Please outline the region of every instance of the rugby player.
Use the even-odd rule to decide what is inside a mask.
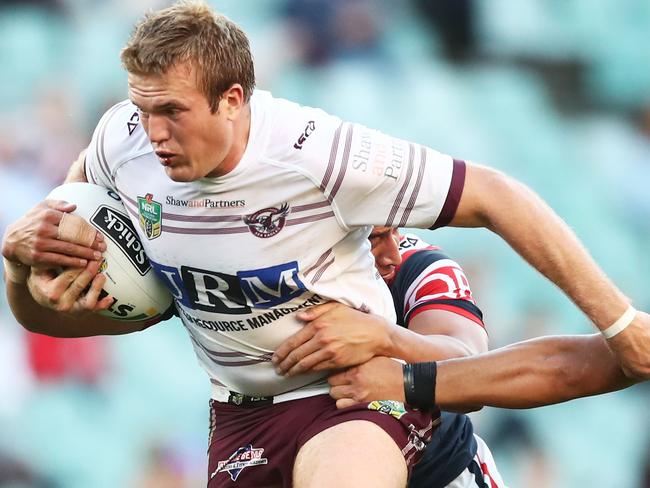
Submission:
[[[270,358],[277,346],[302,326],[295,316],[302,308],[333,300],[394,320],[394,308],[382,278],[376,277],[367,239],[371,225],[435,228],[446,225],[487,228],[497,233],[543,274],[560,286],[600,329],[605,330],[629,309],[628,300],[602,273],[567,226],[529,189],[498,172],[446,156],[426,147],[403,141],[254,89],[254,72],[247,37],[237,26],[202,3],[184,2],[148,15],[137,26],[121,57],[128,73],[129,99],[110,108],[100,121],[83,160],[72,166],[67,181],[89,181],[117,191],[125,203],[154,267],[169,286],[198,358],[213,383],[214,434],[209,454],[210,486],[218,486],[234,479],[244,486],[403,486],[431,431],[432,419],[425,412],[402,407],[387,415],[368,404],[336,411],[322,373],[277,376]],[[61,202],[43,203],[9,229],[3,242],[9,303],[18,321],[31,330],[62,336],[128,332],[148,326],[142,323],[128,326],[100,316],[92,320],[65,313],[71,309],[96,310],[109,305],[96,297],[102,283],[95,257],[102,244],[85,241],[86,249],[64,246],[61,240],[73,240],[78,231],[60,230],[61,217],[72,209]],[[624,331],[608,342],[630,375],[650,376],[650,317],[640,311]],[[78,269],[56,276],[42,269],[74,263]],[[86,284],[91,284],[89,298],[77,301]]]
[[[437,248],[412,235],[402,235],[395,229],[375,227],[370,236],[373,256],[378,270],[389,286],[395,305],[398,324],[411,330],[428,335],[429,359],[439,359],[468,356],[487,350],[487,336],[480,311],[475,305],[469,283],[461,267]],[[473,432],[473,425],[467,415],[442,412],[441,423],[426,448],[422,458],[414,468],[409,481],[409,488],[432,488],[436,487],[467,488],[485,487],[501,488],[505,486],[489,448],[481,438]],[[393,357],[405,358],[397,350]]]

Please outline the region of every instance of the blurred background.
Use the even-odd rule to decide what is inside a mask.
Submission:
[[[650,56],[650,1],[641,0],[221,0],[209,2],[244,27],[252,42],[260,88],[465,159],[479,161],[501,169],[530,185],[569,222],[601,265],[639,308],[650,309],[648,290],[650,223]],[[132,336],[62,341],[27,333],[12,318],[3,293],[0,299],[0,487],[105,488],[204,487],[209,387],[180,323],[174,320]],[[164,7],[171,2],[156,0],[0,0],[0,231],[44,197],[50,188],[62,181],[69,163],[87,142],[103,110],[126,96],[126,81],[117,56],[134,22],[146,9]],[[641,384],[624,392],[531,411],[484,410],[473,416],[477,431],[488,441],[506,482],[513,488],[650,487],[650,387]],[[484,314],[493,347],[543,334],[592,332],[592,327],[565,297],[488,232],[446,229],[421,235],[444,248],[464,266]]]

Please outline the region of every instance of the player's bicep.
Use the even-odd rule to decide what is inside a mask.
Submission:
[[[517,199],[527,199],[531,193],[521,184],[498,170],[470,162],[466,163],[466,173],[464,185],[455,214],[449,225],[456,227],[480,227],[491,228],[492,221],[496,216],[509,214],[508,210],[518,203]]]
[[[85,172],[85,165],[86,149],[83,149],[80,153],[76,160],[72,163],[69,169],[64,182],[66,183],[77,182],[88,182]]]
[[[412,331],[424,335],[438,335],[450,337],[462,343],[468,350],[472,354],[478,354],[488,350],[488,336],[485,329],[472,319],[448,310],[436,309],[431,309],[420,312],[411,319],[408,324],[408,328]]]

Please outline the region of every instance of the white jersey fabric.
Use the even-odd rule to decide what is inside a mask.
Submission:
[[[396,139],[362,126],[345,122],[320,110],[273,98],[269,92],[257,91],[251,98],[251,127],[247,148],[237,167],[225,176],[178,184],[167,177],[139,121],[137,109],[129,100],[114,105],[100,120],[87,152],[85,169],[88,181],[115,190],[121,197],[155,270],[169,287],[200,362],[215,385],[248,395],[265,396],[294,392],[285,399],[326,392],[323,373],[286,378],[277,375],[269,359],[278,345],[302,326],[293,316],[298,309],[333,300],[395,320],[392,299],[383,281],[375,271],[367,239],[372,225],[428,228],[451,219],[461,193],[465,170],[464,163],[419,145]]]

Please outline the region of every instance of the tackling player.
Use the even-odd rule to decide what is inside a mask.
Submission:
[[[441,359],[471,355],[487,350],[487,336],[480,311],[474,303],[469,283],[460,266],[436,248],[411,235],[400,235],[396,229],[376,227],[369,237],[377,269],[389,286],[396,310],[398,325],[417,334],[409,334],[403,329],[365,321],[352,324],[339,321],[334,310],[321,315],[308,312],[304,316],[318,315],[319,321],[310,323],[304,328],[308,333],[316,329],[321,337],[315,341],[319,348],[312,355],[302,356],[301,346],[294,350],[299,352],[283,365],[290,370],[299,365],[301,369],[312,364],[316,367],[326,366],[332,369],[351,365],[359,340],[345,341],[348,335],[357,336],[351,329],[372,329],[379,335],[383,333],[392,339],[371,340],[370,344],[389,342],[400,347],[384,348],[384,353],[404,359],[411,357]],[[466,415],[442,412],[440,426],[425,449],[423,457],[415,467],[409,482],[409,488],[429,488],[438,487],[471,488],[488,486],[501,488],[505,487],[489,449],[482,439],[474,434],[472,423]],[[284,343],[281,347],[280,356],[275,359],[282,365],[283,351],[292,351]],[[318,364],[317,353],[324,360]],[[340,332],[337,338],[336,327]]]

